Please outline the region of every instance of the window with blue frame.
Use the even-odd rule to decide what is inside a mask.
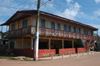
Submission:
[[[79,27],[78,29],[78,33],[81,33],[81,29]]]
[[[84,30],[84,34],[86,34],[86,30]]]
[[[76,27],[73,27],[73,32],[76,32]]]
[[[23,20],[23,28],[28,26],[27,22],[28,22],[27,18],[26,20]]]
[[[93,36],[93,31],[91,31],[91,35]]]
[[[12,24],[11,30],[15,30],[15,24]]]
[[[67,27],[68,26],[64,25],[64,31],[67,31]]]
[[[51,29],[54,29],[55,27],[55,23],[53,22],[51,22]]]
[[[41,27],[45,27],[45,20],[41,19]]]
[[[68,31],[71,32],[71,26],[68,26]]]
[[[88,34],[88,29],[87,31],[87,36]]]
[[[57,29],[60,30],[60,24],[57,24]]]

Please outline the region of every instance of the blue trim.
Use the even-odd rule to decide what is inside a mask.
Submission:
[[[55,27],[55,23],[53,22],[51,22],[51,29],[54,29]]]
[[[57,24],[57,29],[60,30],[60,24]]]
[[[76,27],[72,27],[74,28],[73,32],[76,32]]]
[[[84,34],[86,34],[86,30],[84,30]]]
[[[23,28],[28,26],[27,22],[28,22],[27,18],[26,20],[23,20]]]
[[[64,31],[67,31],[67,27],[68,26],[64,25]]]
[[[68,31],[71,32],[71,26],[68,26]]]
[[[15,24],[12,24],[11,30],[15,30]]]
[[[78,29],[78,33],[81,33],[81,29],[79,27]]]
[[[41,19],[41,27],[45,27],[45,20]]]

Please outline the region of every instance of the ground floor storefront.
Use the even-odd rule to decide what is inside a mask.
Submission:
[[[85,52],[90,49],[88,48],[89,46],[89,42],[85,42],[80,39],[46,39],[40,38],[39,41],[39,49],[38,53],[39,57],[48,57],[54,55],[63,55],[64,54],[65,55],[79,53]],[[32,37],[20,37],[22,38],[10,39],[9,42],[9,49],[13,49],[13,53],[16,55],[28,56],[33,57],[34,53],[33,46],[34,48],[34,38]]]

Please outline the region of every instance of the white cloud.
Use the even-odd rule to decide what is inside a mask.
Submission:
[[[100,16],[100,9],[98,9],[94,12],[95,16],[99,17],[97,16]]]
[[[68,4],[69,3],[74,1],[73,0],[66,0]]]
[[[80,12],[78,15],[79,18],[83,18],[91,20],[99,20],[96,16],[95,14],[94,16],[94,13],[90,15],[85,14],[84,12]]]
[[[99,24],[88,24],[90,25],[97,28],[98,30],[99,28],[98,32],[99,32],[98,34],[100,35],[100,26]],[[97,32],[96,31],[96,33],[97,33]]]
[[[0,16],[4,15],[2,16],[6,15],[10,15],[9,16],[13,15],[16,11],[21,10],[27,10],[32,9],[36,9],[36,5],[35,7],[34,2],[31,2],[31,0],[26,1],[28,0],[24,1],[20,2],[21,1],[9,0],[0,0],[0,7],[1,5],[0,10]],[[28,3],[23,3],[26,2]],[[30,4],[29,5],[29,3],[30,3]]]
[[[95,0],[95,1],[97,4],[100,3],[100,0]]]
[[[65,5],[69,7],[70,8],[66,8],[63,12],[57,13],[61,16],[66,17],[66,18],[75,20],[75,17],[79,14],[80,8],[81,7],[77,2],[73,4],[70,3],[74,1],[72,0],[67,0],[68,5]]]

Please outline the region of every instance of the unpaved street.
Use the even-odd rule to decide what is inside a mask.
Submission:
[[[50,60],[36,61],[20,61],[10,60],[0,59],[0,66],[100,66],[100,54],[94,54],[92,55],[87,55],[79,57],[68,58],[60,59]]]

